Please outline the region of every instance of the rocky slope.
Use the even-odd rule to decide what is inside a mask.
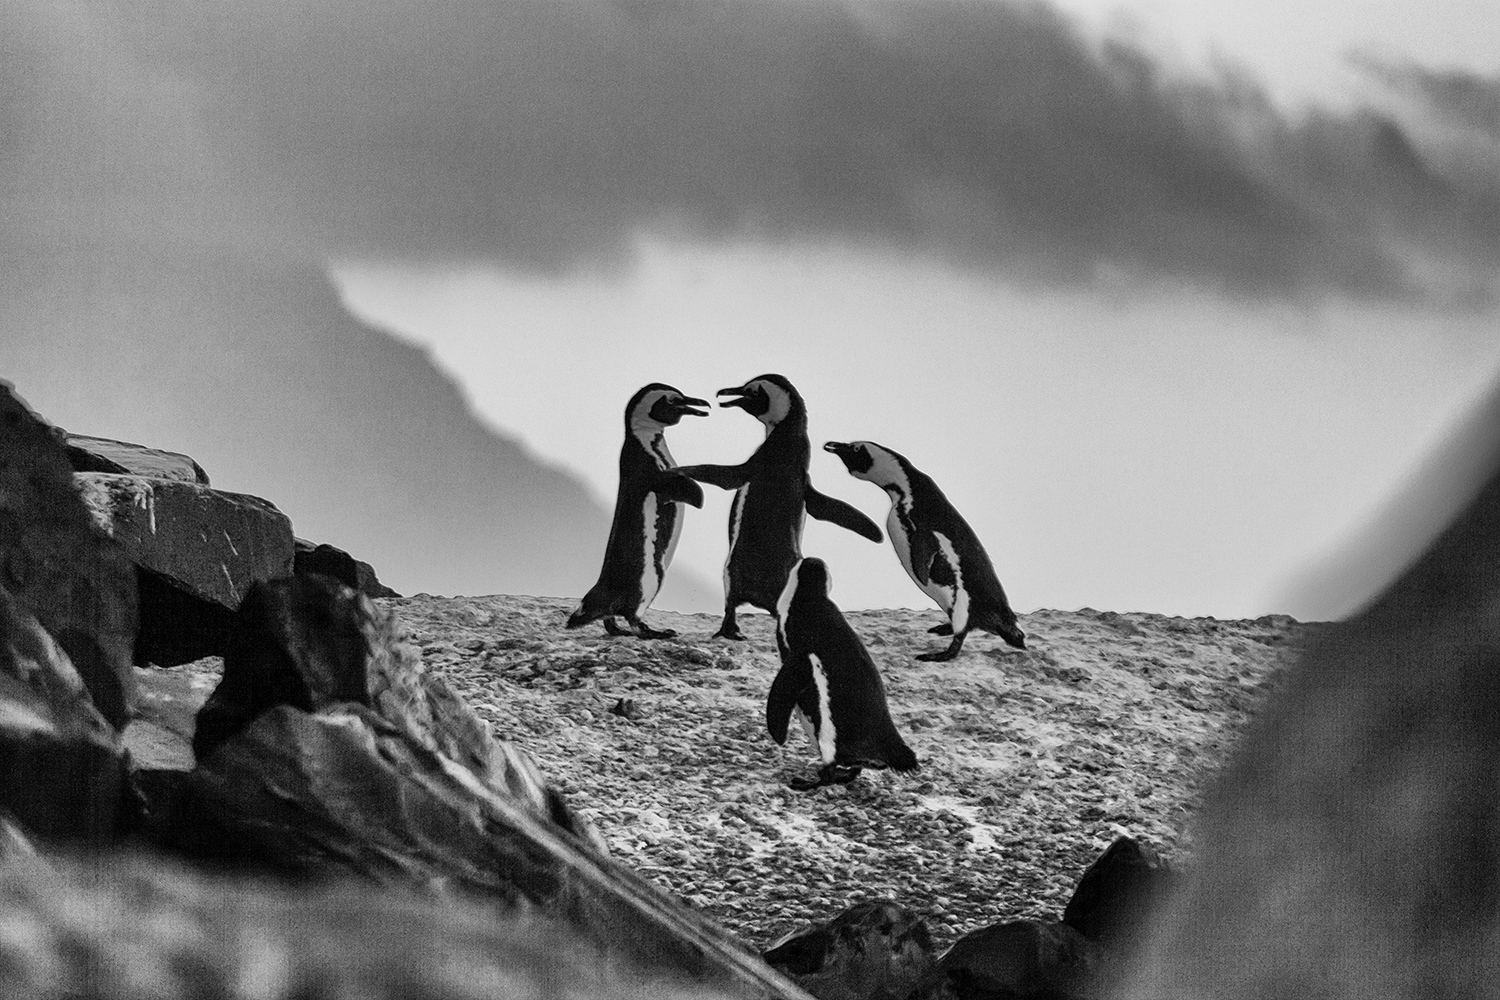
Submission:
[[[1021,653],[986,635],[972,636],[961,659],[947,664],[918,663],[912,655],[941,641],[925,633],[938,615],[905,610],[854,612],[848,616],[882,668],[895,721],[923,763],[912,777],[868,771],[853,784],[803,794],[786,788],[788,777],[810,768],[813,754],[795,725],[785,748],[773,744],[763,724],[764,698],[779,663],[769,617],[746,617],[747,643],[711,639],[718,617],[650,613],[653,624],[679,630],[674,640],[610,639],[594,628],[563,631],[569,601],[526,597],[437,598],[421,595],[382,602],[404,622],[428,667],[454,686],[503,737],[526,747],[575,807],[593,819],[618,858],[720,920],[758,948],[807,921],[828,919],[859,899],[889,896],[926,914],[939,949],[971,928],[1017,916],[1057,916],[1082,871],[1116,836],[1128,832],[1174,858],[1188,846],[1190,813],[1236,733],[1276,681],[1286,655],[1315,628],[1278,615],[1251,621],[1170,618],[1154,614],[1041,611],[1022,617],[1031,648]],[[610,710],[632,702],[634,719]]]

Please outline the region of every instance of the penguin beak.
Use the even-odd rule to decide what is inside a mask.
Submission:
[[[708,401],[701,399],[689,397],[683,397],[677,405],[678,410],[680,415],[707,416],[710,405]]]
[[[851,444],[831,441],[824,444],[823,449],[838,456],[843,462],[849,471],[853,472],[852,462],[856,451]]]
[[[748,391],[745,386],[728,388],[717,390],[716,397],[730,396],[739,397],[725,401],[720,401],[719,406],[724,408],[733,407],[745,408],[749,400]]]

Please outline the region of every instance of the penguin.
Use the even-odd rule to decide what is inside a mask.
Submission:
[[[946,661],[958,656],[969,631],[975,627],[994,633],[1014,648],[1025,649],[1025,638],[990,560],[975,533],[931,478],[914,467],[904,456],[871,441],[827,442],[823,448],[839,457],[853,477],[874,483],[885,490],[893,501],[886,525],[898,557],[911,579],[948,614],[950,621],[928,630],[937,635],[952,635],[950,646],[939,652],[919,654],[917,660]]]
[[[765,719],[771,736],[779,745],[785,742],[791,716],[795,713],[824,762],[816,778],[794,778],[789,786],[800,791],[853,781],[865,767],[910,772],[919,768],[918,759],[898,733],[889,713],[883,681],[869,652],[830,597],[831,579],[824,561],[813,556],[797,561],[776,604],[776,629],[782,665],[769,691]]]
[[[738,608],[745,603],[773,613],[792,567],[801,557],[800,547],[806,515],[833,523],[878,543],[884,537],[873,521],[849,504],[816,491],[809,482],[810,449],[805,404],[789,380],[778,374],[764,374],[740,386],[718,390],[717,397],[732,397],[719,406],[742,408],[765,424],[766,438],[749,459],[738,466],[700,465],[680,467],[680,473],[735,493],[728,523],[729,549],[724,568],[725,614],[716,636],[736,640],[744,639],[735,619]]]
[[[703,494],[699,484],[679,472],[664,439],[664,428],[677,424],[684,415],[707,416],[708,401],[689,397],[670,385],[651,383],[635,393],[625,409],[625,434],[619,457],[619,483],[613,519],[599,578],[566,622],[569,629],[603,618],[605,631],[614,636],[634,635],[644,639],[672,638],[676,630],[653,630],[639,618],[656,596],[676,548],[682,524],[682,503],[702,508]],[[622,616],[631,628],[621,628],[614,618]]]

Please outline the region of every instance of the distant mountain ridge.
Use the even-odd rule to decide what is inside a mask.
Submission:
[[[521,444],[480,424],[456,387],[423,352],[351,316],[323,271],[313,263],[137,247],[59,254],[16,254],[0,262],[0,373],[48,420],[71,431],[129,440],[189,454],[204,466],[216,487],[266,497],[291,517],[298,535],[340,546],[374,565],[384,581],[404,593],[581,595],[596,578],[610,517],[577,478],[530,455]],[[674,590],[714,603],[704,586],[683,579]]]

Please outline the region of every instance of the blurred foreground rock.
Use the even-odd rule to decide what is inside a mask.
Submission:
[[[1368,608],[1319,635],[1247,734],[1206,801],[1199,825],[1193,875],[1159,927],[1159,937],[1123,996],[1142,999],[1312,997],[1337,1000],[1500,997],[1500,668],[1500,463],[1489,453],[1464,457],[1485,468],[1489,479],[1461,515],[1409,569]]]
[[[97,708],[114,727],[123,727],[134,705],[133,642],[137,624],[137,599],[134,569],[116,544],[97,530],[73,486],[73,475],[61,434],[32,412],[7,383],[0,381],[0,583],[34,616],[61,647],[87,687]]]

